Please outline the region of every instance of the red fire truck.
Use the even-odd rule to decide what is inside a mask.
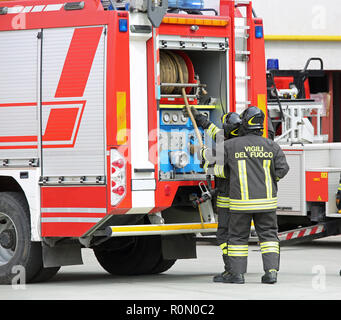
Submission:
[[[231,111],[240,112],[250,105],[258,105],[267,115],[267,90],[262,19],[255,16],[250,1],[221,0],[218,8],[206,8],[201,1],[166,1],[136,0],[129,3],[112,1],[88,0],[75,2],[52,0],[0,1],[0,284],[10,283],[21,265],[27,282],[45,281],[55,275],[62,265],[82,264],[81,248],[91,248],[102,267],[111,274],[123,275],[160,273],[166,271],[179,259],[196,258],[196,234],[213,234],[218,226],[210,202],[203,203],[200,211],[191,204],[206,191],[206,176],[194,149],[200,140],[194,124],[181,113],[184,103],[183,87],[188,101],[219,126],[221,114]],[[293,165],[303,170],[301,175],[292,175],[280,201],[280,213],[289,214],[322,208],[325,194],[311,193],[318,205],[306,205],[305,184],[296,184],[295,179],[305,179],[306,148],[284,147]],[[327,169],[310,168],[312,182],[319,178],[318,189],[326,184]],[[301,196],[298,202],[289,197],[298,185]],[[270,107],[270,115],[276,118],[279,112],[277,106]],[[200,130],[204,143],[209,145],[211,140]],[[334,188],[333,180],[327,187]]]
[[[196,257],[195,233],[215,232],[217,225],[212,214],[202,213],[192,207],[192,200],[201,195],[201,184],[206,178],[193,147],[198,143],[191,120],[182,116],[183,98],[180,87],[186,87],[188,101],[218,125],[223,113],[256,104],[265,111],[266,105],[266,83],[262,19],[253,17],[251,2],[221,0],[219,10],[202,7],[202,3],[183,4],[173,7],[165,1],[158,5],[149,0],[124,3],[110,1],[90,0],[76,2],[52,0],[19,0],[0,3],[0,208],[0,283],[10,283],[14,275],[13,266],[24,266],[27,282],[43,281],[53,277],[63,265],[82,264],[81,247],[92,248],[99,262],[108,273],[125,275],[160,273],[170,268],[177,259]],[[176,61],[180,62],[185,82],[180,83]],[[243,22],[235,24],[235,16],[239,16]]]

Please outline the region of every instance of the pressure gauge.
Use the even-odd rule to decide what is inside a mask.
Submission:
[[[188,118],[183,115],[181,115],[181,121],[184,123],[186,123],[188,119]]]
[[[176,123],[177,121],[178,123],[178,114],[173,114],[172,117],[172,121]]]
[[[170,117],[169,113],[164,113],[163,115],[163,119],[164,123],[168,123],[170,121]]]

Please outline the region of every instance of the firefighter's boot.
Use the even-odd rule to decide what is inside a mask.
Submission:
[[[243,274],[238,274],[228,273],[227,275],[223,277],[223,282],[226,283],[244,284],[245,283],[244,276]]]
[[[223,254],[222,256],[224,263],[225,269],[222,273],[218,274],[213,277],[213,282],[224,282],[224,277],[225,277],[229,274],[230,268],[229,259],[228,261],[228,256],[227,254]]]
[[[261,281],[263,283],[269,284],[273,284],[277,282],[277,271],[275,270],[268,270],[270,271],[266,271],[264,275],[262,276]]]

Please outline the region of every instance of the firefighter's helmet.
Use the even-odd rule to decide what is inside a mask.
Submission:
[[[255,106],[251,106],[242,112],[241,116],[243,129],[248,130],[260,130],[264,128],[264,122],[265,116],[262,110]]]
[[[239,135],[239,131],[242,121],[240,118],[239,114],[235,112],[230,112],[228,113],[223,115],[221,119],[225,137],[227,138],[231,138],[236,137]]]

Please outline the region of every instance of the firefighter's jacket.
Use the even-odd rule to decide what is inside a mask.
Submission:
[[[229,189],[230,205],[229,207],[231,212],[268,212],[276,210],[277,206],[277,182],[286,175],[289,169],[284,153],[278,144],[271,140],[256,134],[250,133],[246,135],[225,141],[223,150],[217,151],[214,157],[212,151],[207,149],[202,152],[203,157],[211,163],[215,163],[215,171],[220,172],[224,174],[226,166],[229,170]]]
[[[216,204],[218,208],[229,209],[229,184],[227,179],[229,175],[229,170],[227,166],[222,170],[217,171],[218,167],[212,164],[216,190],[218,190]],[[213,123],[207,120],[202,126],[206,131],[210,138],[219,145],[223,145],[224,137],[224,130],[219,128]],[[204,162],[205,160],[204,169],[207,174],[210,165],[210,162],[203,157]]]

